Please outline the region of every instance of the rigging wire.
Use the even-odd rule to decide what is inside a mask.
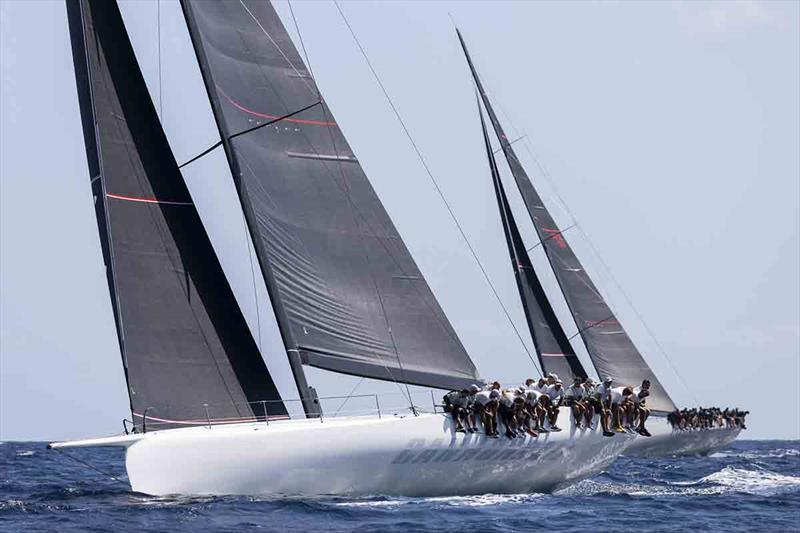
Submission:
[[[81,459],[70,454],[59,448],[51,447],[53,446],[48,445],[48,449],[53,450],[62,454],[68,458],[93,470],[98,473],[111,479],[112,480],[121,484],[128,489],[128,483],[109,473],[104,471],[88,462]]]
[[[313,81],[315,81],[315,79],[309,58],[307,51],[299,26],[292,4],[291,0],[287,0],[287,2],[290,12],[301,46],[307,67],[310,75]]]
[[[344,399],[331,418],[335,418],[350,399],[353,395],[358,387],[361,385],[365,378],[362,376],[359,380]]]
[[[158,72],[159,94],[159,118],[162,119],[163,115],[163,103],[162,80],[161,44],[161,25],[160,6],[161,0],[157,0],[157,30],[158,52]]]
[[[378,85],[390,106],[424,169],[473,257],[502,309],[509,323],[512,327],[524,350],[538,372],[543,375],[511,317],[489,276],[456,216],[411,134],[383,83],[365,51],[337,0],[332,1],[354,40]]]

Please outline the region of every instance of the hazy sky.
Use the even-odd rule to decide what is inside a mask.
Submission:
[[[526,329],[503,239],[479,129],[472,84],[447,12],[459,23],[490,94],[509,130],[528,135],[517,151],[563,228],[573,223],[570,213],[558,203],[553,183],[688,385],[687,391],[577,228],[566,234],[648,360],[679,404],[741,405],[751,410],[749,438],[800,438],[800,72],[800,2],[641,2],[341,3],[346,14],[521,331]],[[56,439],[116,432],[129,412],[89,188],[63,2],[0,0],[0,439]],[[318,84],[376,189],[458,333],[485,376],[516,381],[533,372],[528,360],[332,4],[296,2],[294,8]],[[309,380],[328,394],[348,392],[353,382],[314,371]],[[539,254],[535,259],[569,335],[575,331]],[[537,241],[515,188],[508,187],[519,223],[529,246]],[[286,3],[276,6],[294,36]],[[778,415],[779,405],[794,410],[790,419]]]

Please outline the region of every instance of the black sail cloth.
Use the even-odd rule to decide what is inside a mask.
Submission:
[[[460,32],[458,36],[474,79],[493,127],[498,137],[505,156],[548,259],[592,361],[600,377],[612,377],[618,385],[638,385],[645,379],[651,380],[651,395],[646,402],[652,410],[668,412],[675,410],[675,405],[626,332],[588,275],[538,194],[509,141],[488,99]]]
[[[264,414],[263,404],[271,417],[287,414],[222,270],[162,130],[142,76],[116,3],[102,0],[69,0],[67,4],[85,138],[102,244],[107,269],[135,425],[141,431],[145,414],[150,427],[167,428],[206,423],[207,418],[229,422],[249,420]]]
[[[477,380],[476,370],[389,217],[330,112],[273,7],[265,1],[183,2],[184,10],[249,225],[287,347],[298,352],[303,363],[339,372],[441,388],[461,388]]]
[[[483,136],[502,223],[526,319],[543,371],[547,373],[555,373],[562,379],[566,380],[578,377],[585,379],[587,375],[564,332],[537,276],[518,229],[501,180],[479,102],[479,111]]]

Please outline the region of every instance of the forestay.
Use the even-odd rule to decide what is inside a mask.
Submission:
[[[501,180],[479,102],[479,115],[491,174],[505,236],[527,323],[543,370],[547,373],[555,373],[561,378],[567,380],[575,377],[586,378],[586,373],[557,318],[535,271],[518,229]]]
[[[592,361],[600,377],[611,376],[619,385],[638,385],[644,379],[651,380],[651,395],[648,399],[648,405],[656,411],[671,411],[675,409],[675,405],[638,350],[588,275],[538,194],[515,152],[494,112],[470,57],[462,36],[457,33],[479,92],[539,238]]]
[[[345,373],[443,388],[460,388],[477,380],[476,370],[385,210],[324,101],[273,7],[265,1],[233,1],[223,2],[184,1],[183,6],[242,203],[287,348],[305,364]]]
[[[145,414],[149,423],[161,428],[206,423],[207,416],[217,421],[244,421],[264,414],[261,404],[251,405],[247,402],[264,402],[269,415],[283,416],[287,414],[225,277],[170,150],[138,66],[115,1],[68,0],[68,14],[85,140],[104,259],[106,264],[134,422],[141,430]]]

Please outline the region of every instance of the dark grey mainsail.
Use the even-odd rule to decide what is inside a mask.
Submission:
[[[300,363],[349,374],[443,388],[460,388],[477,380],[476,370],[389,217],[324,101],[272,5],[265,1],[237,0],[225,2],[183,1],[183,7],[242,204],[296,377],[303,379]]]
[[[548,259],[584,342],[589,355],[601,378],[611,376],[617,384],[638,385],[644,379],[651,380],[651,395],[648,400],[648,406],[657,411],[671,411],[675,409],[675,405],[622,326],[586,272],[553,218],[544,204],[519,160],[496,115],[493,110],[467,49],[461,33],[457,30],[458,36],[477,87],[523,199]]]
[[[587,375],[564,332],[537,276],[518,229],[501,180],[479,102],[479,114],[493,183],[505,236],[527,323],[543,370],[547,373],[554,373],[563,379],[578,377],[586,379]]]
[[[149,424],[162,428],[206,423],[207,418],[228,422],[249,420],[264,414],[263,404],[270,416],[287,414],[226,279],[186,187],[160,125],[121,18],[116,2],[101,0],[67,0],[67,8],[86,147],[102,243],[135,426],[141,430],[145,414]]]

